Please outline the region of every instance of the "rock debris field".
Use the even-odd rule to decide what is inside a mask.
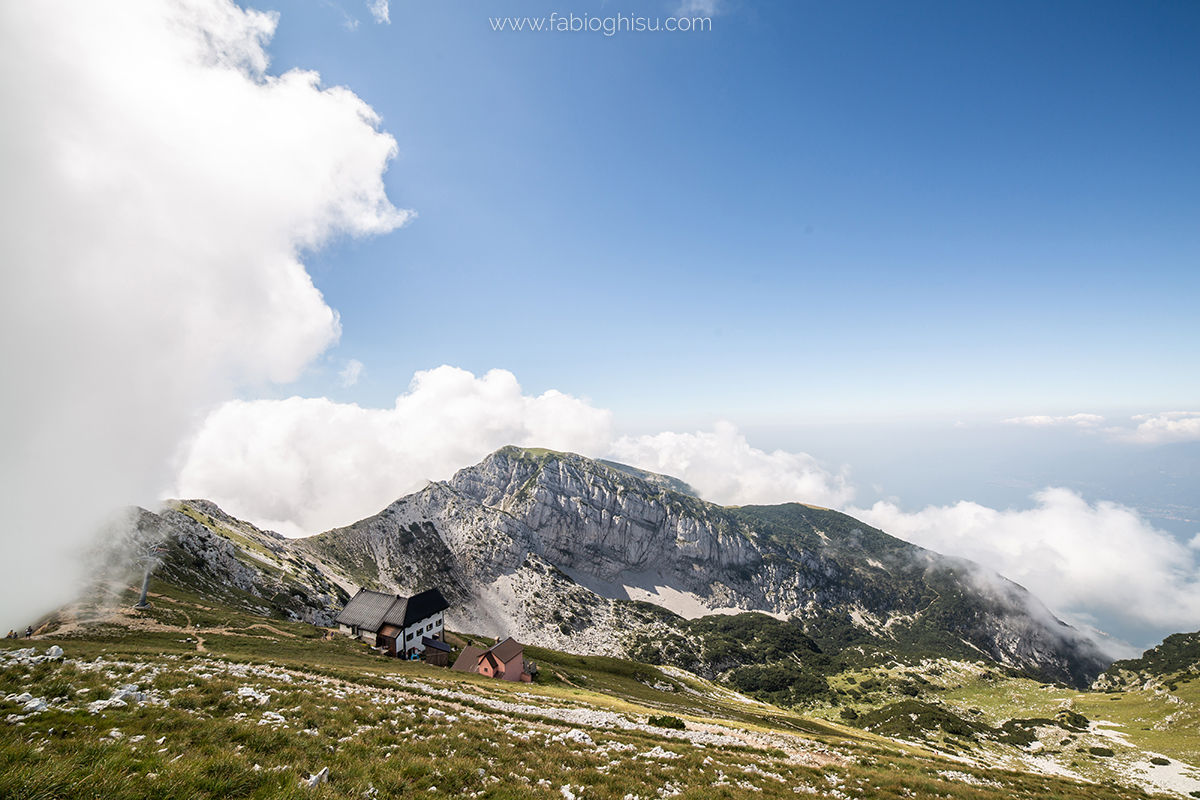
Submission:
[[[831,798],[984,797],[1041,796],[1048,788],[1040,776],[999,777],[942,760],[890,755],[883,749],[829,743],[785,732],[688,721],[684,730],[656,727],[634,710],[566,692],[547,692],[478,679],[440,678],[238,661],[207,654],[75,658],[57,648],[0,651],[0,764],[0,797],[47,798],[85,796],[117,798],[336,797],[370,798],[451,796],[477,798],[548,797],[581,800],[646,800],[670,797],[721,798],[814,796]],[[1063,792],[1060,797],[1135,797],[1118,788],[1061,784],[1086,793]]]
[[[738,788],[759,795],[767,788],[835,797],[848,797],[824,770],[848,763],[846,757],[823,744],[801,737],[707,725],[686,730],[658,729],[635,716],[557,701],[529,693],[492,695],[486,687],[477,692],[394,676],[378,676],[370,686],[273,665],[244,664],[212,657],[161,656],[145,660],[71,659],[57,647],[40,652],[33,648],[0,653],[0,671],[10,680],[24,674],[27,689],[3,697],[5,729],[25,733],[42,753],[51,746],[82,739],[125,751],[142,781],[163,781],[172,768],[190,758],[199,739],[225,739],[232,764],[280,785],[315,790],[364,781],[360,757],[366,750],[379,762],[395,761],[406,784],[401,791],[450,792],[471,797],[487,796],[500,783],[564,797],[607,796],[595,784],[608,777],[623,777],[629,799],[678,796],[704,776],[709,786]],[[367,777],[357,796],[381,796],[389,780]],[[283,740],[295,743],[289,747],[254,746]]]

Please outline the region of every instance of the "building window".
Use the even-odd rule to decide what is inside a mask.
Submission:
[[[433,628],[433,624],[431,623],[427,625],[425,629],[427,632],[432,630]]]
[[[414,634],[409,632],[406,636],[406,641],[410,641],[414,638]]]
[[[442,627],[442,619],[437,619],[434,624],[438,627]]]

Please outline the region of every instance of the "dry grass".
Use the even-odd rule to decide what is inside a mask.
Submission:
[[[545,673],[561,673],[567,680],[525,686],[384,658],[343,637],[323,641],[320,630],[298,624],[261,620],[160,585],[146,625],[123,625],[103,616],[54,640],[66,650],[66,660],[27,665],[0,658],[0,779],[0,798],[114,798],[353,798],[460,797],[622,800],[629,798],[772,798],[810,796],[841,798],[1144,798],[1140,791],[974,767],[798,714],[742,701],[707,682],[616,659],[589,659],[545,650],[536,653]],[[133,684],[143,701],[105,708],[94,705]],[[23,693],[49,700],[50,708],[28,716],[16,698]],[[687,731],[646,725],[651,716],[679,718]],[[329,783],[302,789],[301,778],[329,769]],[[203,636],[208,652],[196,652],[196,635]],[[27,643],[4,642],[9,651]]]

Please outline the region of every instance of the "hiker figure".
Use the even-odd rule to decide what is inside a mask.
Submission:
[[[25,637],[27,639],[31,638],[34,632],[31,625],[27,627]]]
[[[16,635],[14,631],[10,629],[10,630],[6,636],[6,639],[12,639],[16,637]]]

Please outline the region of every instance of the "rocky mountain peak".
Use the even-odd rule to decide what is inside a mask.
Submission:
[[[688,618],[713,612],[757,611],[819,623],[831,615],[844,615],[875,634],[899,641],[924,641],[967,654],[973,652],[1082,686],[1107,664],[1090,640],[1059,621],[1023,588],[973,563],[924,550],[836,511],[795,503],[772,506],[720,507],[671,488],[671,479],[566,453],[505,447],[474,466],[460,471],[446,485],[452,492],[516,521],[524,547],[602,598],[652,601]]]
[[[221,583],[240,581],[251,596],[272,591],[293,599],[333,594],[323,575],[347,590],[363,587],[408,595],[436,586],[452,604],[450,615],[461,630],[528,641],[574,652],[669,660],[688,669],[718,671],[721,658],[707,653],[690,620],[714,614],[763,612],[832,647],[854,647],[992,661],[1078,686],[1087,685],[1108,663],[1089,640],[1059,621],[1023,588],[977,565],[916,547],[839,512],[796,503],[771,506],[721,507],[679,490],[674,479],[568,453],[506,446],[448,480],[401,498],[376,515],[305,540],[283,540],[253,528],[200,501],[188,501],[162,517],[184,543],[194,540],[223,560]],[[287,588],[255,577],[265,565],[289,574]],[[235,558],[234,544],[250,556]]]

